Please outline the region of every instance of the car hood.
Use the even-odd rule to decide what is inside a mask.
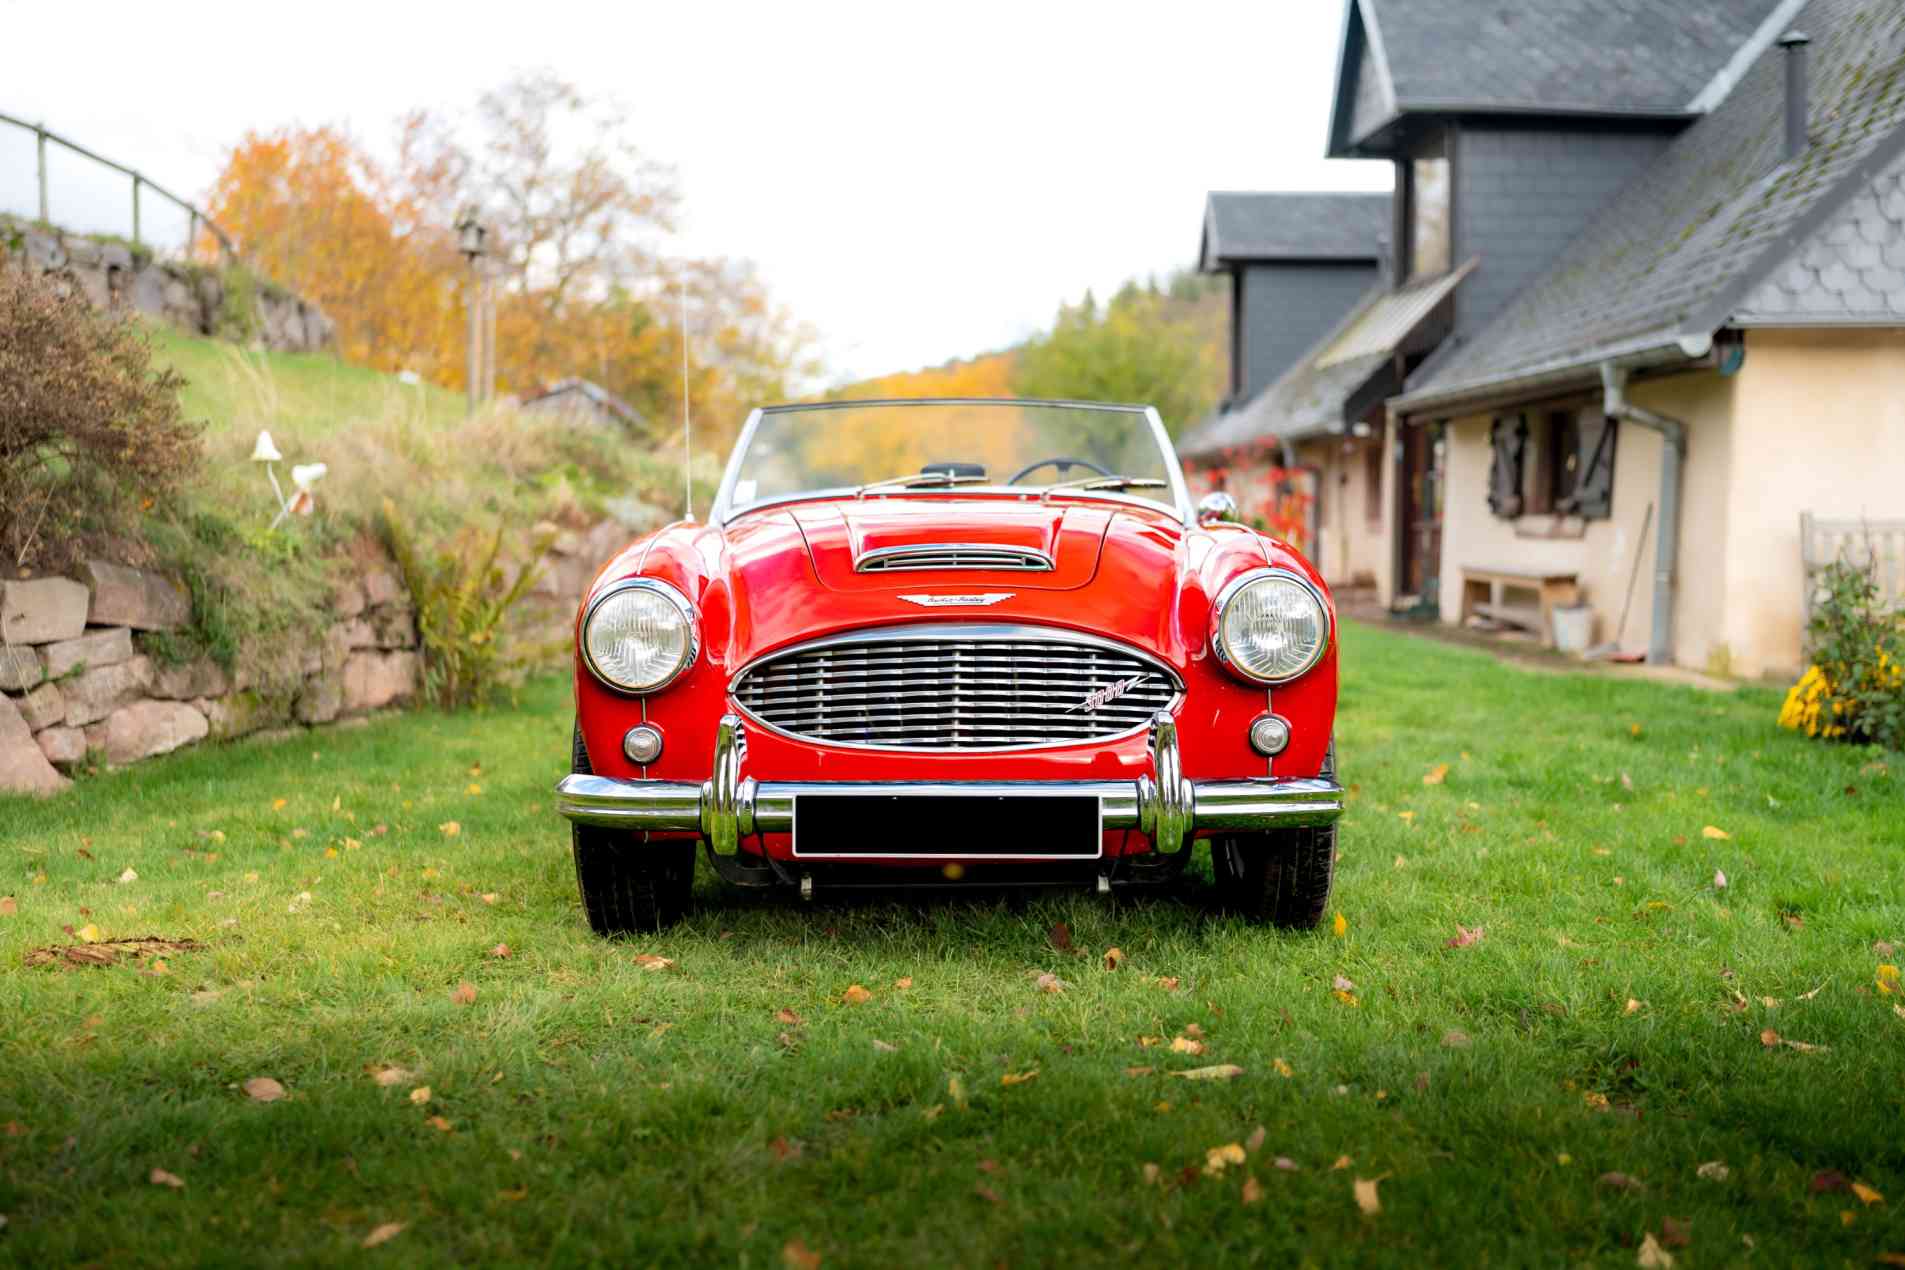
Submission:
[[[819,583],[830,590],[892,592],[940,582],[989,586],[1001,577],[1028,591],[1072,590],[1088,584],[1096,574],[1105,534],[1116,512],[1107,506],[998,499],[980,501],[925,498],[821,503],[798,506],[788,511],[801,532]],[[983,546],[1022,549],[1052,561],[1050,570],[913,567],[864,571],[868,561],[896,548],[926,548]]]

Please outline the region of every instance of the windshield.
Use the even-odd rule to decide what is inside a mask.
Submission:
[[[1038,492],[1060,486],[1082,494],[1134,497],[1181,509],[1177,467],[1151,412],[1142,408],[1005,401],[916,401],[908,402],[848,402],[769,408],[758,412],[729,466],[718,507],[727,514],[766,502],[825,493],[968,492],[974,490]]]

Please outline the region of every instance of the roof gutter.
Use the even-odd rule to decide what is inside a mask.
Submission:
[[[1712,334],[1661,330],[1584,354],[1530,367],[1520,373],[1402,394],[1389,402],[1390,413],[1400,418],[1435,416],[1444,418],[1592,388],[1598,383],[1598,367],[1612,360],[1631,370],[1666,368],[1687,369],[1700,364],[1712,354]]]
[[[1663,439],[1660,479],[1652,622],[1647,661],[1651,664],[1666,664],[1672,661],[1673,608],[1682,468],[1686,449],[1686,424],[1632,403],[1625,395],[1630,366],[1611,359],[1599,363],[1606,416],[1659,432]]]

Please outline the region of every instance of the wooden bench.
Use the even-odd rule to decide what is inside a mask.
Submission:
[[[1578,604],[1580,596],[1577,572],[1539,571],[1471,565],[1462,567],[1462,596],[1459,621],[1465,626],[1473,615],[1537,632],[1543,646],[1551,647],[1554,641],[1552,615],[1554,609]],[[1534,604],[1510,604],[1503,594],[1511,590],[1534,592]]]

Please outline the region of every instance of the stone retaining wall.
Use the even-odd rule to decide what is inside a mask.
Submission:
[[[267,686],[206,660],[168,665],[142,646],[146,634],[183,628],[191,619],[191,601],[181,587],[156,573],[88,560],[76,576],[0,582],[0,792],[56,793],[71,784],[65,773],[95,762],[118,767],[195,743],[296,726],[319,726],[414,700],[421,686],[422,660],[412,600],[391,564],[369,568],[332,592],[330,624],[288,653],[287,671]],[[579,598],[602,567],[635,533],[612,519],[587,530],[557,533],[540,575],[510,626],[515,639],[566,651]]]

